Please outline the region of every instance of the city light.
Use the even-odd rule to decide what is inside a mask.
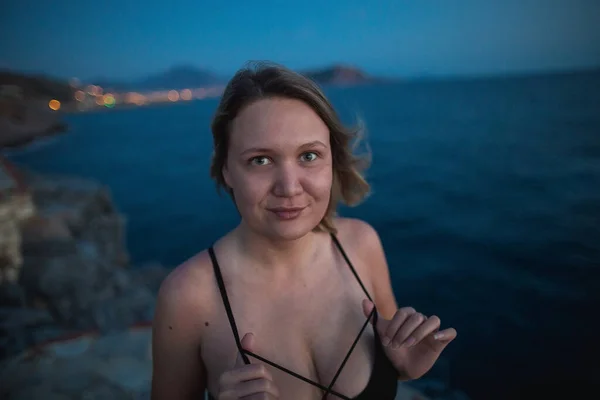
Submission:
[[[168,92],[168,96],[167,96],[170,101],[174,102],[178,100],[179,98],[179,94],[176,90],[172,90]]]
[[[180,93],[180,95],[181,99],[187,101],[192,99],[192,93],[190,89],[183,89]]]
[[[76,110],[81,111],[92,110],[99,107],[106,108],[114,108],[138,106],[143,106],[151,104],[166,103],[170,103],[184,101],[198,100],[206,98],[216,97],[222,94],[224,87],[216,86],[193,88],[149,91],[141,93],[137,92],[107,93],[103,94],[103,88],[97,85],[89,84],[82,87],[73,93],[74,98],[77,102]]]
[[[56,111],[60,109],[61,103],[57,100],[54,99],[50,100],[48,105],[50,109]]]
[[[114,107],[116,100],[113,94],[107,93],[107,94],[103,96],[103,102],[106,107]]]

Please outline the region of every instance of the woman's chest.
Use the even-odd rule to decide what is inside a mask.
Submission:
[[[323,391],[288,372],[290,371],[323,386],[328,387],[351,348],[366,320],[362,310],[362,291],[342,285],[331,285],[304,295],[292,291],[287,295],[283,293],[272,300],[261,296],[230,296],[230,302],[235,325],[240,339],[247,333],[252,333],[254,337],[252,352],[277,365],[276,367],[250,356],[251,363],[264,363],[271,373],[283,399],[300,399],[321,398]],[[238,351],[231,324],[224,307],[216,307],[215,313],[211,317],[202,340],[202,356],[208,375],[208,387],[210,392],[217,396],[219,376],[234,366]],[[374,352],[373,331],[369,324],[361,336],[339,375],[333,389],[349,397],[359,394],[368,382],[372,369]]]

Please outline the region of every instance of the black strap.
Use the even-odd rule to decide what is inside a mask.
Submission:
[[[241,354],[245,364],[250,364],[249,355],[318,388],[324,391],[323,400],[329,394],[333,394],[345,400],[351,400],[350,398],[335,391],[332,388],[340,375],[342,370],[364,331],[373,317],[373,324],[377,324],[377,312],[375,306],[366,320],[328,387],[318,383],[249,351],[242,348],[240,338],[231,307],[229,302],[221,272],[212,245],[208,250],[213,266],[214,271],[217,282],[238,350]],[[332,232],[331,237],[362,288],[368,299],[372,301],[371,297],[360,279],[349,258],[336,237]]]
[[[208,250],[213,266],[214,271],[217,282],[221,295],[227,314],[233,333],[236,343],[236,345],[242,356],[242,358],[245,364],[250,364],[250,361],[241,345],[241,341],[239,337],[238,331],[232,311],[227,295],[226,290],[220,269],[214,252],[213,245]]]
[[[323,395],[322,400],[326,400],[325,399],[328,393],[333,393],[332,388],[340,375],[342,370],[359,340],[366,327],[367,327],[372,317],[374,318],[374,325],[377,321],[377,315],[375,307],[374,307],[369,316],[366,320],[364,324],[352,345],[341,364],[337,371],[328,388],[327,387],[327,392]]]
[[[272,366],[293,376],[322,390],[325,392],[324,397],[329,393],[334,394],[339,397],[345,400],[352,400],[346,396],[339,393],[317,382],[315,382],[299,374],[279,365],[260,356],[252,352],[243,350],[248,354]]]
[[[337,238],[332,232],[331,235],[332,239],[341,253],[347,264],[356,278],[358,282],[362,288],[365,294],[370,301],[373,302],[373,301],[367,290],[364,285],[352,264],[344,249],[343,248]]]

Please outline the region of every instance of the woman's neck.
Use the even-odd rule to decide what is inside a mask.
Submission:
[[[280,271],[286,271],[290,272],[296,266],[300,266],[305,265],[314,258],[318,249],[317,242],[318,233],[310,232],[300,238],[293,240],[274,240],[253,231],[246,225],[242,222],[234,231],[234,237],[240,253],[244,255],[245,259],[250,260],[259,268],[273,272]]]

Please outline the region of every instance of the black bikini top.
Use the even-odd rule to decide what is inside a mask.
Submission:
[[[250,364],[248,355],[289,374],[307,383],[319,388],[324,392],[322,399],[326,398],[329,393],[345,400],[352,400],[348,396],[338,393],[332,389],[360,337],[372,318],[375,327],[377,322],[377,313],[374,307],[338,369],[331,382],[326,386],[305,377],[258,355],[242,348],[239,334],[228,298],[220,268],[212,245],[208,250],[213,266],[214,272],[235,340],[237,347],[240,352],[245,363]],[[367,385],[359,395],[352,399],[356,400],[393,400],[396,395],[398,380],[398,373],[385,354],[378,332],[374,328],[375,340],[375,353],[373,369]],[[372,301],[371,297],[359,277],[343,248],[335,235],[331,234],[332,239],[365,293],[368,299]],[[209,400],[215,400],[215,397],[209,394]]]

